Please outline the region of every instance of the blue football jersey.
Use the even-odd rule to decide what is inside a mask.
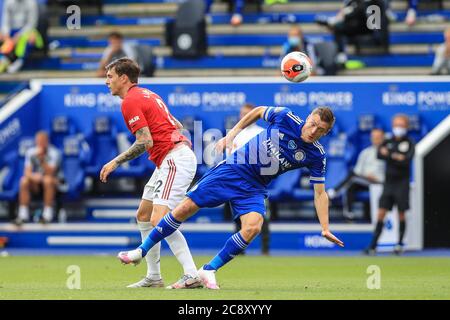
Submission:
[[[325,150],[319,142],[309,143],[304,142],[301,138],[301,131],[305,122],[292,112],[290,109],[282,107],[268,107],[264,113],[263,118],[270,123],[267,129],[254,137],[246,144],[231,154],[226,158],[226,162],[241,176],[256,186],[265,188],[274,178],[290,170],[305,167],[310,170],[310,183],[325,183],[326,157]]]

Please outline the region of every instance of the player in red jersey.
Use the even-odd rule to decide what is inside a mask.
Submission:
[[[110,173],[123,163],[134,159],[147,151],[150,155],[149,159],[155,163],[157,167],[145,187],[137,213],[137,222],[143,241],[162,217],[172,210],[183,198],[196,173],[197,162],[188,139],[179,132],[182,126],[170,113],[166,105],[158,95],[147,89],[138,87],[139,66],[129,58],[122,58],[114,61],[106,67],[107,72],[106,83],[112,95],[116,95],[123,99],[121,110],[128,129],[136,136],[136,140],[130,148],[103,166],[100,175],[100,180],[105,183]],[[183,266],[184,274],[180,280],[166,288],[171,289],[192,288],[201,287],[202,283],[198,276],[196,267],[184,236],[179,231],[172,237],[166,238],[167,243],[178,260]],[[162,287],[163,283],[160,271],[160,246],[156,246],[146,256],[147,266],[147,276],[140,281],[128,286],[133,288],[140,287]]]

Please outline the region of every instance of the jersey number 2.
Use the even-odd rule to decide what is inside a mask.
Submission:
[[[173,125],[176,126],[175,122],[173,121],[172,117],[169,112],[167,107],[161,99],[155,98],[157,99],[155,99],[160,107],[161,108],[165,111],[168,117],[169,122]]]

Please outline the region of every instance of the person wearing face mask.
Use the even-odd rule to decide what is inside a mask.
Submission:
[[[333,59],[336,57],[328,58],[324,57],[316,47],[320,43],[311,43],[306,40],[301,29],[299,25],[292,25],[289,30],[288,33],[287,41],[283,44],[280,57],[280,63],[285,55],[295,51],[299,51],[304,53],[308,55],[312,62],[313,66],[313,74],[318,75],[336,75],[337,70],[337,66]]]
[[[281,59],[287,54],[295,51],[299,51],[304,53],[308,55],[315,65],[315,54],[313,45],[307,42],[299,25],[292,25],[289,30],[287,37],[287,41],[283,44],[281,54]]]
[[[392,138],[385,140],[378,150],[378,158],[386,161],[386,169],[385,180],[382,194],[379,201],[379,208],[376,227],[370,244],[365,253],[371,255],[375,254],[376,247],[384,225],[384,219],[388,211],[392,210],[393,206],[397,205],[399,216],[399,237],[398,242],[393,251],[397,254],[403,253],[403,239],[406,229],[405,214],[409,207],[409,188],[410,180],[411,160],[414,154],[415,145],[412,139],[407,136],[409,124],[409,120],[407,116],[402,114],[394,115],[392,123]]]

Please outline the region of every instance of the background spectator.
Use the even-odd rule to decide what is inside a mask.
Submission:
[[[49,144],[49,139],[48,134],[44,131],[38,131],[35,136],[35,140],[36,146],[28,150],[25,157],[25,163],[24,174],[20,181],[19,202],[19,209],[16,223],[20,224],[30,219],[29,208],[31,198],[31,194],[39,194],[43,193],[44,203],[44,209],[42,215],[42,222],[51,222],[54,216],[53,207],[56,193],[59,180],[58,176],[61,163],[61,154],[55,147]]]
[[[291,52],[296,51],[300,51],[306,53],[311,59],[314,55],[314,47],[308,43],[304,36],[300,26],[298,25],[292,25],[289,30],[287,36],[287,41],[283,45],[282,50],[282,54],[281,52],[282,57]]]
[[[233,8],[233,13],[230,22],[231,25],[235,26],[239,26],[242,22],[243,19],[242,14],[243,8],[245,4],[245,0],[233,0],[235,1],[230,1],[230,6],[234,7]],[[206,8],[205,13],[207,17],[208,21],[212,19],[208,18],[211,11],[211,7],[214,1],[215,0],[206,0]]]
[[[372,4],[375,4],[376,1],[355,0],[344,0],[343,6],[336,16],[330,18],[322,17],[318,17],[316,20],[317,23],[327,26],[334,35],[334,39],[337,45],[338,52],[337,59],[337,64],[344,65],[347,61],[347,56],[345,52],[345,45],[348,39],[356,36],[374,33],[367,26],[367,7]]]
[[[394,116],[392,123],[392,129],[393,137],[385,140],[379,149],[377,158],[386,160],[386,169],[385,180],[382,194],[379,201],[379,208],[376,227],[370,244],[365,253],[371,255],[375,254],[378,240],[382,232],[384,225],[384,219],[388,211],[392,210],[393,206],[397,206],[399,217],[399,236],[398,243],[395,247],[394,252],[400,255],[403,251],[403,239],[406,229],[405,213],[409,208],[409,197],[411,162],[414,152],[414,142],[407,136],[409,125],[409,121],[406,115],[399,114]]]
[[[111,62],[115,60],[120,58],[127,57],[135,61],[137,60],[137,54],[136,50],[134,46],[124,41],[122,33],[117,32],[111,32],[108,38],[108,47],[104,50],[97,73],[97,77],[105,77],[106,75],[105,67]]]
[[[377,158],[378,149],[384,140],[384,131],[380,129],[373,129],[371,132],[371,141],[372,145],[362,150],[358,157],[358,159],[353,171],[350,171],[348,175],[336,188],[327,190],[328,196],[332,199],[344,193],[344,217],[348,219],[353,219],[354,216],[352,209],[356,191],[368,191],[369,184],[376,183],[382,183],[384,180],[385,165],[383,161]],[[370,212],[365,212],[365,219],[370,221]]]
[[[435,58],[433,63],[432,70],[432,75],[445,74],[450,74],[450,27],[446,27],[448,28],[444,32],[444,36],[445,40],[443,44],[439,45],[439,46],[436,50]]]
[[[419,1],[420,0],[408,0],[408,6],[407,13],[405,19],[406,24],[409,26],[411,26],[415,24],[417,15],[417,8]]]
[[[38,3],[34,0],[4,0],[2,11],[0,43],[0,53],[3,55],[0,61],[0,74],[6,70],[11,73],[17,72],[23,65],[25,59],[31,48],[35,47],[40,49],[44,47],[44,42],[42,37],[37,30],[39,14]]]
[[[417,9],[419,1],[420,0],[407,0],[408,2],[408,6],[405,18],[405,21],[407,25],[411,26],[415,24],[417,15]],[[386,0],[384,1],[386,8],[386,14],[390,21],[396,21],[397,19],[397,15],[390,9],[391,0]]]
[[[313,64],[313,73],[320,75],[336,75],[337,67],[334,61],[336,57],[330,52],[331,59],[326,59],[325,56],[320,56],[316,49],[314,44],[308,42],[303,33],[299,25],[292,25],[288,32],[288,36],[287,40],[283,45],[281,54],[280,59],[281,59],[287,54],[294,51],[299,51],[303,52],[308,55],[311,60]]]

